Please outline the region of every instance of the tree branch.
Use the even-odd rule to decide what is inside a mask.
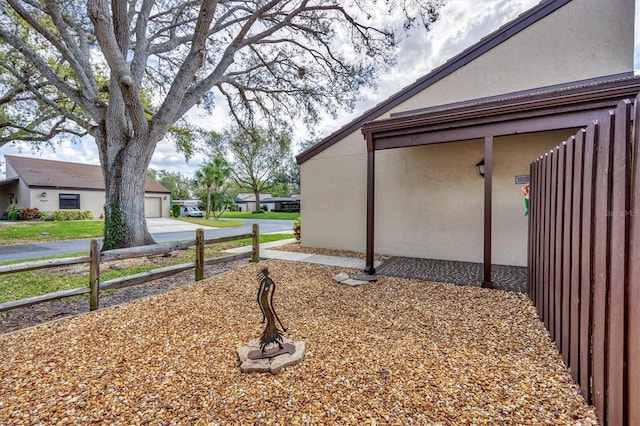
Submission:
[[[123,100],[128,110],[135,135],[140,136],[144,135],[148,133],[148,123],[145,116],[143,106],[139,96],[139,92],[140,88],[136,86],[133,76],[128,67],[119,42],[114,31],[114,23],[109,13],[107,0],[88,0],[87,4],[89,15],[95,29],[95,34],[101,47],[106,60],[111,70],[113,76],[121,92]],[[121,21],[122,17],[117,18]]]
[[[171,87],[162,105],[158,111],[153,121],[152,137],[158,141],[169,126],[174,122],[176,118],[185,114],[181,112],[180,107],[193,77],[198,69],[204,64],[206,53],[206,42],[208,34],[208,29],[213,19],[218,0],[213,0],[202,4],[194,32],[189,52],[172,82]]]

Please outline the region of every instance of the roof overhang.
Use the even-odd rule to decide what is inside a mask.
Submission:
[[[15,183],[19,181],[19,178],[11,178],[13,179],[1,180],[0,181],[0,186],[6,186]]]
[[[477,100],[462,104],[446,105],[414,113],[408,113],[390,118],[368,122],[363,125],[362,131],[367,141],[369,151],[477,139],[487,136],[502,136],[545,131],[585,127],[591,122],[602,117],[603,113],[610,109],[614,109],[620,100],[627,97],[635,97],[640,90],[640,77],[630,77],[622,79],[574,86],[568,86],[535,92],[518,92],[487,100]]]

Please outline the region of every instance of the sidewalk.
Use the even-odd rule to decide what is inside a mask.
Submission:
[[[297,242],[295,239],[288,239],[260,244],[260,258],[267,259],[273,259],[303,262],[363,270],[365,266],[365,260],[355,258],[320,255],[294,252],[290,252],[279,250],[270,250],[270,248]],[[251,246],[245,246],[227,250],[227,252],[236,254],[249,252],[253,250]],[[377,267],[382,263],[379,261],[375,261],[373,266]]]
[[[150,234],[166,232],[173,232],[194,231],[199,228],[208,229],[218,229],[218,228],[206,226],[170,218],[146,218],[147,228]]]

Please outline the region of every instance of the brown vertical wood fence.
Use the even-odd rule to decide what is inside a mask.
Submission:
[[[588,403],[593,404],[603,425],[640,425],[640,94],[634,103],[628,100],[620,102],[616,108],[531,164],[531,204],[529,220],[529,295],[576,382],[581,386],[582,393]]]

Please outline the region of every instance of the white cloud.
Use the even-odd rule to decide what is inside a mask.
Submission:
[[[76,142],[68,140],[52,143],[51,146],[41,145],[39,151],[34,150],[31,145],[24,143],[11,143],[0,147],[0,154],[5,155],[13,155],[31,157],[36,157],[44,159],[73,162],[99,165],[98,151],[92,137],[83,137],[80,141]],[[0,179],[4,178],[5,166],[3,160],[0,169]]]

